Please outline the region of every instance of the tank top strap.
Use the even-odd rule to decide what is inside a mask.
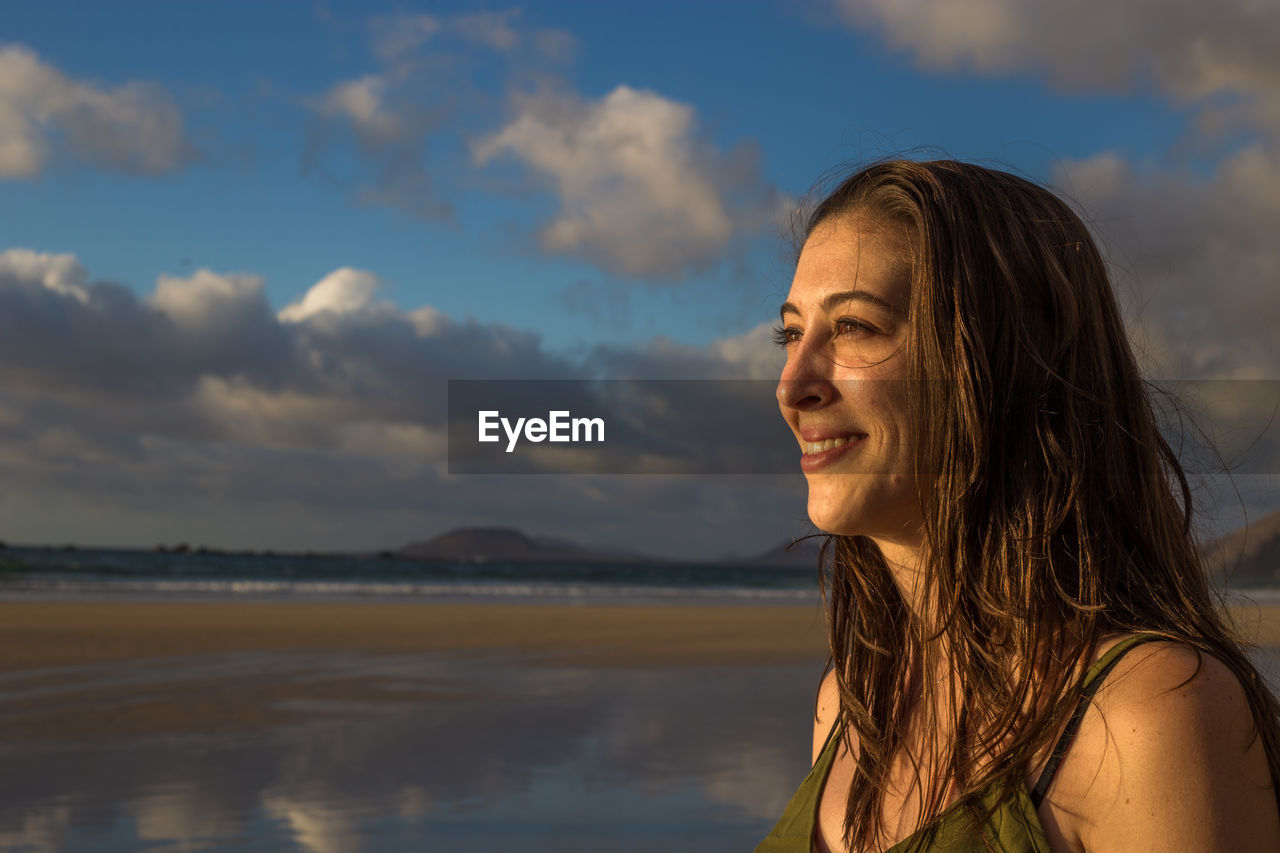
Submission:
[[[1085,676],[1081,695],[1065,728],[1053,748],[1047,763],[1030,793],[1033,807],[1038,808],[1043,800],[1063,759],[1068,751],[1094,695],[1112,669],[1131,650],[1144,643],[1168,639],[1156,634],[1138,634],[1120,641],[1099,658],[1090,668]]]

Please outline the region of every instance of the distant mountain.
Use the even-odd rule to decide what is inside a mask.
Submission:
[[[567,540],[547,537],[533,537],[518,529],[505,527],[465,527],[448,531],[431,539],[411,543],[386,554],[416,559],[449,560],[476,562],[500,561],[517,562],[567,561],[572,562],[605,562],[629,564],[670,563],[669,559],[623,550],[608,550],[587,548]],[[729,557],[708,562],[719,564],[774,566],[782,568],[816,568],[819,539],[796,543],[790,552],[786,543],[750,557]]]
[[[1212,542],[1205,548],[1206,564],[1213,573],[1221,572],[1225,565],[1229,585],[1233,587],[1266,586],[1280,585],[1280,510],[1251,521],[1247,525]]]
[[[822,537],[814,538],[780,544],[766,551],[751,557],[741,558],[726,557],[717,562],[745,565],[774,566],[781,568],[816,569]]]
[[[588,549],[566,540],[531,537],[516,528],[492,527],[470,527],[454,529],[428,540],[411,543],[393,552],[397,556],[419,559],[457,560],[478,562],[497,561],[529,562],[550,561],[630,563],[645,562],[666,562],[660,558],[623,551],[616,552]]]
[[[673,562],[663,558],[622,550],[590,549],[567,540],[530,536],[518,529],[502,527],[468,527],[451,530],[431,539],[412,543],[390,553],[396,556],[413,558],[483,562],[489,561],[532,562],[558,561],[636,564]],[[1205,548],[1206,564],[1211,572],[1221,572],[1224,564],[1229,572],[1228,581],[1232,587],[1280,586],[1280,510],[1252,521],[1248,525],[1211,543]],[[725,558],[709,561],[713,564],[763,566],[799,569],[816,569],[821,536],[797,542],[782,544],[754,556]]]

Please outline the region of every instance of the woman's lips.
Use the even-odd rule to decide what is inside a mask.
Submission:
[[[804,450],[801,460],[801,469],[807,473],[815,471],[830,465],[861,444],[868,436],[858,434],[849,436],[844,442],[815,452],[810,452],[817,446],[833,445],[833,441],[829,439],[824,442],[803,442]],[[835,439],[836,443],[841,440]]]

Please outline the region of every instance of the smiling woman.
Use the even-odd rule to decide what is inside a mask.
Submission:
[[[822,553],[831,659],[817,697],[813,769],[758,852],[911,850],[1102,851],[1272,851],[1280,848],[1280,712],[1212,599],[1191,531],[1191,495],[1176,456],[1158,432],[1101,257],[1081,220],[1054,195],[1016,176],[962,163],[891,161],[863,169],[842,183],[812,210],[777,338],[788,354],[776,397],[801,447],[811,520],[829,536]]]
[[[910,292],[909,268],[901,262],[908,245],[902,228],[883,228],[863,217],[842,217],[816,226],[800,259],[789,299],[780,310],[785,326],[779,330],[778,341],[788,348],[788,358],[779,387],[779,401],[784,417],[804,449],[800,467],[810,477],[809,516],[820,529],[894,540],[919,528],[908,436],[906,361],[901,348],[907,334],[906,309]]]

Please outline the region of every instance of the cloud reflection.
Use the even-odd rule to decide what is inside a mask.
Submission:
[[[0,850],[20,850],[26,853],[55,853],[63,849],[63,842],[71,821],[72,809],[65,803],[58,803],[47,807],[33,810],[19,816],[0,815]]]
[[[470,846],[529,833],[529,838],[505,849],[551,850],[611,831],[625,850],[642,824],[647,846],[666,833],[674,841],[691,831],[719,839],[705,850],[739,850],[759,839],[807,768],[810,702],[818,665],[605,668],[459,656],[386,655],[368,659],[369,669],[394,690],[369,693],[367,702],[314,703],[303,721],[250,731],[194,732],[178,735],[101,737],[72,749],[37,740],[12,750],[6,767],[23,785],[0,785],[0,827],[15,827],[0,838],[51,853],[65,849],[69,831],[75,834],[75,850],[93,853],[120,841],[101,827],[133,824],[137,841],[191,851],[233,836],[279,846],[289,839],[310,853],[355,853],[395,839],[411,848],[457,838]],[[346,676],[359,656],[338,655],[329,675]],[[299,656],[301,670],[312,678],[327,656]]]

